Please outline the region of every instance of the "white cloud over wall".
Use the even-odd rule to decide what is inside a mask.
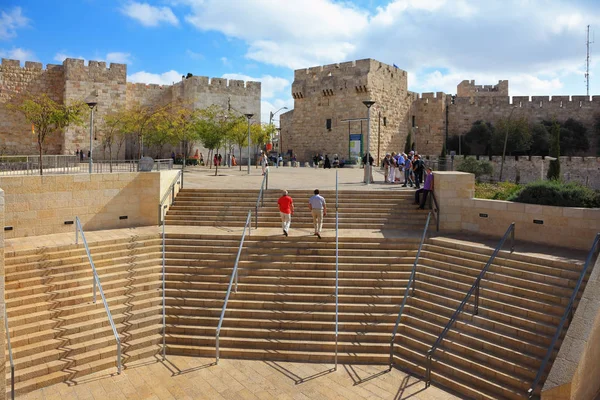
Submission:
[[[28,26],[29,22],[29,19],[23,15],[21,7],[14,7],[9,10],[0,10],[0,40],[7,40],[13,38],[17,36],[16,31],[21,28]]]
[[[175,82],[180,82],[182,74],[174,70],[171,70],[166,72],[157,74],[144,71],[140,71],[127,76],[127,82],[138,83],[156,84],[165,85],[171,85]]]
[[[18,60],[22,62],[27,61],[36,61],[37,59],[33,52],[29,50],[21,48],[13,48],[9,50],[5,49],[0,49],[0,58],[5,58],[9,59]]]
[[[461,80],[483,78],[482,84],[496,83],[498,79],[511,79],[511,95],[525,90],[558,91],[571,89],[563,83],[579,74],[585,57],[585,25],[600,26],[600,7],[584,0],[485,0],[393,0],[372,10],[366,10],[350,3],[326,0],[287,1],[275,8],[271,2],[261,0],[179,0],[178,4],[188,7],[186,21],[202,31],[212,30],[247,43],[246,58],[267,64],[295,69],[362,58],[374,58],[390,64],[394,63],[411,73],[411,90],[442,91],[450,88],[453,93]],[[444,70],[438,77],[429,75],[432,69]],[[230,12],[235,4],[237,12]]]
[[[128,3],[123,7],[121,8],[121,12],[125,15],[137,21],[147,27],[155,27],[164,23],[177,26],[180,23],[178,19],[170,8],[165,6],[161,7],[153,6],[147,3],[141,3],[133,1]]]

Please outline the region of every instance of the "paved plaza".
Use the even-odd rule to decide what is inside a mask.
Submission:
[[[132,400],[136,399],[163,400],[208,399],[212,400],[255,399],[265,400],[350,399],[390,399],[437,400],[458,398],[434,386],[425,389],[424,381],[395,369],[389,372],[384,365],[338,365],[338,371],[333,371],[333,364],[317,364],[221,359],[218,365],[213,364],[215,359],[168,356],[164,363],[159,358],[133,363],[119,375],[112,370],[85,377],[75,382],[59,384],[30,393],[19,398],[25,400]]]

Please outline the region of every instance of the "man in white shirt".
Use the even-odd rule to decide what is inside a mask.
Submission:
[[[319,195],[319,189],[315,189],[314,194],[309,200],[309,210],[311,210],[315,231],[314,235],[321,239],[320,233],[322,228],[323,216],[326,216],[326,202],[324,198]]]

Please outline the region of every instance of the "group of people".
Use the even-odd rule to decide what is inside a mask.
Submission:
[[[309,198],[308,203],[308,207],[312,214],[314,229],[314,235],[321,239],[321,233],[323,221],[323,217],[327,215],[326,201],[320,194],[319,189],[314,189],[314,195]],[[287,190],[284,190],[281,197],[278,199],[278,203],[284,236],[288,236],[291,223],[291,217],[294,212],[294,208],[293,199],[289,195]]]
[[[323,157],[323,155],[317,154],[313,157],[314,166],[318,168],[321,164],[322,165],[324,169],[329,169],[339,167],[340,167],[344,164],[340,164],[340,162],[339,158],[337,154],[334,154],[333,159],[333,161],[329,158],[327,154]]]
[[[410,151],[408,154],[404,153],[387,153],[382,162],[384,173],[385,183],[401,183],[402,175],[404,178],[402,185],[403,187],[414,186],[419,189],[424,180],[425,164],[419,155],[415,151]]]
[[[86,156],[83,150],[76,150],[75,155],[79,157],[80,161],[84,161],[83,160]],[[91,153],[89,150],[87,153],[87,158],[89,159],[91,155]]]

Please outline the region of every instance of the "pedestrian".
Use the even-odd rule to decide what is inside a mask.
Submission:
[[[283,158],[281,154],[279,154],[277,162],[278,163],[277,167],[279,167],[281,165],[283,168]]]
[[[216,153],[213,158],[213,163],[216,168],[218,164],[218,157]]]
[[[324,165],[324,169],[331,169],[331,162],[329,158],[328,159],[328,155],[325,155]]]
[[[321,235],[320,234],[322,229],[323,217],[326,216],[327,211],[326,206],[326,202],[324,198],[319,194],[319,189],[315,189],[314,194],[309,200],[309,209],[311,212],[313,219],[313,223],[315,231],[314,235],[321,239]]]
[[[262,152],[261,150],[260,160],[259,160],[261,165],[262,171],[262,175],[265,175],[267,170],[267,157],[263,150]]]
[[[219,153],[217,157],[218,163],[218,165],[221,166],[222,164],[222,155],[220,154]]]
[[[416,153],[414,156],[413,167],[413,169],[415,177],[415,183],[416,189],[419,189],[421,184],[423,181],[424,163]]]
[[[423,187],[424,188],[418,189],[415,193],[415,204],[419,205],[418,209],[424,209],[428,194],[433,190],[434,186],[433,178],[432,169],[428,167],[427,170],[426,168],[427,173]],[[423,196],[419,203],[419,195],[423,192]]]
[[[288,190],[283,190],[282,196],[278,200],[278,204],[280,213],[281,220],[282,222],[283,233],[287,238],[291,222],[291,217],[294,212],[294,207],[292,198],[288,194]]]
[[[390,169],[391,157],[390,153],[387,153],[382,163],[384,168],[384,182],[387,183],[389,182],[388,178],[390,173]]]

